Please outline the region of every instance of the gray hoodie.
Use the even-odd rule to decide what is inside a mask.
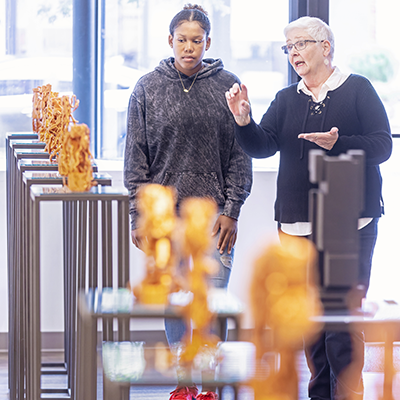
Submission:
[[[131,96],[128,109],[124,172],[124,183],[130,193],[130,212],[132,229],[136,228],[137,211],[135,202],[137,191],[141,185],[148,183],[156,183],[177,188],[178,205],[185,197],[212,197],[225,215],[237,219],[242,205],[250,193],[252,182],[251,158],[244,153],[234,138],[234,121],[226,103],[225,93],[238,79],[235,75],[223,69],[222,60],[203,59],[204,67],[198,74],[196,80],[188,93],[184,92],[173,58],[161,61],[155,70],[143,76],[137,83]],[[195,76],[189,77],[181,73],[183,84],[188,89],[191,85]]]

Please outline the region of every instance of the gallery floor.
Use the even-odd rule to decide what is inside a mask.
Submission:
[[[364,381],[365,391],[364,400],[377,400],[381,398],[382,394],[382,385],[384,376],[382,370],[382,356],[383,348],[375,345],[367,345],[366,350],[366,361],[364,371]],[[148,386],[150,387],[131,388],[131,399],[148,400],[168,400],[170,391],[175,388],[171,386]],[[297,369],[299,376],[299,400],[307,400],[307,385],[309,377],[308,369],[304,357],[303,352],[299,352],[298,357]],[[8,362],[7,353],[0,353],[0,400],[8,400]],[[400,376],[397,372],[393,387],[393,400],[400,400]],[[239,394],[239,400],[255,400],[250,388],[243,387]],[[44,356],[43,361],[53,361],[63,356],[59,353],[50,353]],[[227,387],[223,393],[222,400],[233,400],[233,394]],[[60,376],[50,378],[57,380],[57,384],[61,386],[65,384],[65,378]],[[101,382],[99,378],[99,399],[101,399]],[[398,356],[399,350],[396,346],[395,351],[395,360]]]

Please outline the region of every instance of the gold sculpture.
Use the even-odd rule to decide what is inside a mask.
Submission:
[[[90,152],[90,131],[86,124],[72,124],[68,130],[64,131],[63,136],[62,150],[59,155],[59,171],[62,176],[67,178],[67,186],[72,191],[88,191],[97,182],[93,182],[92,156]]]
[[[252,383],[256,400],[293,400],[298,398],[298,380],[296,368],[296,353],[302,346],[303,340],[307,341],[318,332],[320,326],[312,321],[312,317],[320,314],[322,310],[317,289],[312,277],[316,254],[313,244],[308,239],[290,236],[283,234],[280,243],[271,244],[256,261],[250,292],[255,327],[254,332],[254,343],[256,347],[256,363],[258,370]],[[264,353],[272,352],[280,358],[279,368],[271,364],[270,372],[266,377],[262,367]],[[271,329],[272,343],[267,343],[265,336],[267,326]]]
[[[191,363],[200,350],[205,346],[216,349],[219,338],[211,333],[211,325],[215,317],[214,313],[209,310],[207,298],[208,292],[208,277],[215,271],[216,263],[209,255],[212,239],[211,232],[214,219],[217,210],[215,202],[209,199],[203,198],[188,198],[182,203],[181,214],[183,222],[183,233],[182,248],[183,256],[187,258],[191,257],[192,261],[192,267],[188,272],[188,288],[193,294],[192,300],[186,307],[184,312],[186,323],[188,327],[193,323],[195,328],[191,335],[190,328],[183,339],[183,351],[180,357],[180,363]]]
[[[139,190],[138,197],[138,205],[139,217],[138,222],[140,227],[141,235],[144,239],[142,249],[146,255],[146,275],[140,285],[136,286],[133,290],[135,296],[140,303],[149,304],[167,304],[169,294],[176,289],[174,278],[174,270],[176,261],[175,252],[173,244],[173,236],[177,221],[175,211],[175,206],[176,202],[174,189],[156,184],[149,184],[144,186]]]

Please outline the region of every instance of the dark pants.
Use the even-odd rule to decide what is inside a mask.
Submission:
[[[362,400],[363,396],[363,390],[362,371],[364,363],[364,342],[362,332],[355,333],[343,332],[330,332],[328,331],[323,333],[319,339],[313,344],[305,348],[308,366],[311,372],[311,376],[309,384],[309,397],[313,400],[327,400],[358,399]],[[351,392],[352,397],[349,397]]]
[[[363,398],[362,370],[364,363],[364,340],[362,331],[351,335],[349,332],[324,332],[317,341],[305,349],[308,364],[312,375],[309,384],[309,397],[313,400],[340,400],[350,398],[349,393],[353,396],[351,399]],[[360,267],[359,272],[359,283],[368,288],[371,270],[372,258],[377,236],[377,227],[378,219],[376,218],[365,227],[359,231],[360,243],[359,263]]]

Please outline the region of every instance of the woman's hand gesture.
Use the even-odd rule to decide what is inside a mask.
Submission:
[[[228,106],[234,117],[237,124],[241,126],[244,126],[250,123],[250,105],[247,92],[247,88],[244,84],[238,85],[240,84],[236,83],[224,94],[227,100]]]
[[[306,133],[298,134],[298,138],[307,140],[314,143],[323,148],[327,150],[331,150],[338,139],[338,127],[334,127],[328,132],[322,132]]]

